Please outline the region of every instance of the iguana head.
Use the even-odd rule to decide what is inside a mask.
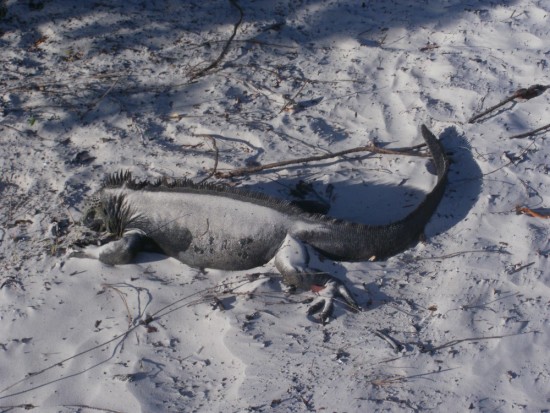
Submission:
[[[81,221],[83,225],[89,228],[94,231],[99,232],[104,232],[108,230],[107,226],[108,218],[108,213],[106,207],[102,201],[101,197],[95,194],[88,200],[84,209],[84,213]]]
[[[82,220],[82,224],[94,231],[101,232],[106,232],[117,237],[121,237],[128,226],[138,218],[137,214],[132,214],[132,210],[126,201],[125,195],[118,190],[103,189],[91,196],[85,206]]]

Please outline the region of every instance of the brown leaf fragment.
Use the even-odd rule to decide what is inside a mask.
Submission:
[[[38,49],[41,44],[45,42],[48,38],[49,37],[45,35],[43,36],[42,36],[34,42],[32,46],[29,49],[29,51],[33,51]]]
[[[536,218],[545,219],[549,219],[550,217],[550,213],[546,212],[538,212],[527,207],[521,206],[517,205],[519,206],[516,206],[516,212],[518,215],[522,214],[530,216]]]

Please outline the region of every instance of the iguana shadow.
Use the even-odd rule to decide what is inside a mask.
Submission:
[[[326,185],[322,183],[309,181],[304,183],[300,178],[290,179],[284,178],[240,187],[248,190],[265,193],[273,197],[287,199],[299,206],[304,205],[303,209],[307,212],[322,213],[332,217],[369,225],[384,225],[403,218],[421,202],[426,194],[424,191],[407,185],[355,184],[338,183]],[[462,221],[476,202],[481,191],[482,173],[472,154],[469,141],[454,127],[448,127],[439,135],[444,147],[451,160],[451,166],[444,196],[435,213],[426,227],[425,235],[429,238],[450,229]]]

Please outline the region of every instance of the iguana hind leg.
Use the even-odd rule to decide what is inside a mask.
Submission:
[[[311,315],[319,312],[319,320],[324,324],[331,315],[334,307],[334,300],[339,297],[343,298],[348,305],[353,309],[358,309],[358,306],[351,294],[342,282],[325,272],[309,267],[310,255],[311,248],[306,244],[288,234],[275,257],[275,266],[283,277],[283,283],[291,288],[307,290],[309,289],[319,294],[318,297],[314,300],[307,313]]]
[[[144,250],[144,246],[147,242],[147,237],[139,232],[128,232],[120,239],[113,241],[99,247],[91,246],[86,247],[81,251],[75,252],[70,256],[82,258],[94,258],[108,265],[117,265],[130,263],[136,255],[138,253]]]

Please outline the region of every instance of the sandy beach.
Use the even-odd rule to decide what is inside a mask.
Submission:
[[[145,2],[141,1],[2,0],[0,10],[0,412],[382,412],[550,412],[550,194],[550,89],[531,96],[520,90],[536,85],[550,86],[550,3],[541,0],[467,1],[222,0]],[[129,169],[138,179],[185,178],[252,190],[291,201],[306,195],[329,206],[328,216],[366,224],[385,224],[402,218],[418,205],[437,180],[429,157],[360,152],[315,162],[300,163],[224,179],[215,174],[249,166],[328,154],[370,144],[389,149],[421,145],[420,125],[424,124],[439,137],[452,162],[445,196],[425,230],[425,240],[386,261],[346,263],[315,257],[315,266],[345,282],[363,311],[355,313],[339,302],[329,323],[322,325],[307,315],[309,292],[286,295],[273,262],[248,271],[196,269],[159,254],[142,254],[130,265],[108,266],[94,259],[70,257],[77,243],[85,199],[99,189],[106,174]],[[504,104],[475,119],[471,118],[506,100]]]

